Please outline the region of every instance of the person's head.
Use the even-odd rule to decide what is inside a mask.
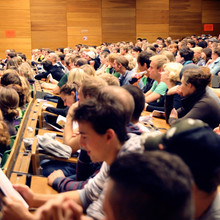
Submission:
[[[52,67],[53,67],[53,63],[49,60],[44,60],[42,63],[43,67],[45,71],[49,72]]]
[[[196,45],[195,41],[191,39],[189,40],[188,41],[187,46],[190,48],[194,48]]]
[[[87,75],[91,76],[95,76],[95,72],[94,68],[90,65],[89,64],[85,64],[81,66],[80,65],[80,69],[82,69]]]
[[[54,64],[58,61],[58,55],[55,53],[49,53],[48,57],[47,55],[47,60],[51,61],[53,65]]]
[[[183,72],[183,76],[181,79],[181,83],[180,90],[182,94],[184,97],[189,95],[193,93],[198,90],[204,90],[211,80],[211,73],[205,73],[199,68],[197,69],[188,69]]]
[[[22,84],[19,76],[17,71],[13,70],[6,70],[2,76],[1,79],[1,84],[2,86],[6,86],[12,84],[19,84],[17,85],[22,86]]]
[[[169,63],[168,63],[163,66],[164,70],[162,74],[161,75],[161,80],[165,82],[166,83],[170,83],[170,85],[174,86],[178,84],[180,81],[180,72],[183,66],[182,65],[182,64],[175,62],[171,62]]]
[[[31,67],[27,62],[22,63],[19,67],[18,66],[19,75],[23,76],[27,79],[30,80],[34,79],[34,72]]]
[[[88,62],[89,61],[94,60],[96,56],[94,52],[92,51],[90,51],[85,54],[85,60],[86,58]]]
[[[176,61],[183,64],[185,62],[193,59],[194,52],[190,49],[188,47],[185,47],[181,48],[178,52],[176,57]]]
[[[137,59],[138,56],[142,51],[141,47],[137,46],[136,46],[131,50],[133,50],[132,53],[133,57],[135,57]]]
[[[69,107],[78,100],[78,86],[77,84],[73,82],[74,83],[67,83],[61,87],[60,92],[60,96],[64,103],[64,106],[68,106]]]
[[[220,47],[216,47],[218,48],[213,49],[212,54],[212,59],[215,60],[219,57],[220,57]]]
[[[114,63],[114,67],[115,71],[121,73],[126,70],[129,70],[129,63],[128,59],[123,56],[119,56],[115,59]]]
[[[134,100],[134,104],[135,104],[134,110],[133,112],[131,121],[134,123],[137,123],[139,120],[139,118],[141,114],[144,109],[145,105],[145,97],[141,89],[135,86],[131,85],[124,85],[123,88],[127,90],[132,96]]]
[[[176,44],[170,44],[168,48],[168,50],[174,54],[176,54],[178,49],[178,45]]]
[[[99,76],[99,77],[105,81],[106,81],[109,86],[120,86],[120,84],[118,78],[111,74],[103,74]]]
[[[82,69],[78,68],[73,68],[69,73],[68,78],[68,82],[75,82],[80,85],[81,85],[82,81],[88,76]]]
[[[144,51],[140,53],[137,58],[138,68],[140,71],[140,72],[147,71],[150,66],[150,61],[151,63],[150,59],[151,55],[149,52],[144,52]]]
[[[19,102],[19,98],[18,94],[13,88],[1,87],[0,90],[0,108],[2,112],[4,118],[5,117],[9,117],[14,118],[18,114],[16,109],[18,106]]]
[[[178,157],[165,152],[153,151],[155,152],[146,152],[143,154],[134,153],[125,155],[116,159],[110,167],[109,175],[111,180],[108,183],[103,205],[105,213],[105,220],[119,220],[123,219],[130,220],[143,220],[150,219],[159,220],[163,219],[170,220],[193,220],[192,182],[191,174],[189,169],[182,160]]]
[[[80,145],[88,154],[93,162],[99,162],[104,161],[110,165],[114,160],[119,151],[122,144],[127,140],[126,123],[126,117],[123,105],[116,99],[110,97],[112,96],[102,96],[101,101],[93,99],[89,99],[79,104],[79,106],[75,109],[74,114],[74,120],[78,121],[80,136]]]
[[[168,58],[169,62],[174,62],[175,61],[174,56],[175,55],[171,52],[166,50],[163,50],[158,54],[163,55],[164,55]]]
[[[79,58],[78,60],[77,58],[76,65],[75,63],[76,67],[80,67],[86,64],[88,64],[87,60],[84,58]]]
[[[116,86],[109,86],[105,87],[102,87],[99,92],[99,96],[97,98],[101,101],[105,102],[107,100],[112,100],[110,99],[118,100],[118,102],[122,104],[124,108],[124,113],[126,117],[126,124],[127,124],[132,120],[132,116],[135,108],[135,104],[133,96],[127,90],[122,87]]]
[[[120,54],[122,55],[126,55],[127,54],[129,49],[128,46],[123,45],[123,46],[120,47]]]
[[[195,48],[190,49],[194,51],[194,57],[192,57],[196,60],[199,60],[201,57],[202,49],[203,51],[202,47],[193,47]]]
[[[212,50],[209,48],[204,48],[201,54],[202,60],[203,58],[206,62],[211,59],[212,54]]]
[[[220,136],[214,133],[212,129],[205,123],[200,120],[190,119],[185,119],[175,124],[164,134],[159,134],[159,135],[154,132],[150,134],[143,135],[142,142],[146,150],[164,149],[164,150],[177,155],[180,156],[183,160],[189,167],[193,175],[196,186],[201,190],[207,193],[211,193],[215,191],[220,183]]]
[[[83,80],[78,92],[78,98],[80,102],[82,102],[86,100],[84,99],[91,98],[96,98],[98,95],[100,91],[100,89],[108,85],[106,81],[105,81],[99,77],[94,77],[90,76],[88,77],[87,77]]]
[[[163,70],[163,65],[167,63],[168,62],[168,58],[164,55],[155,55],[150,58],[151,61],[150,66],[148,70],[149,70],[149,74],[150,78],[156,80],[156,81],[160,81],[160,79],[161,75],[160,75]]]

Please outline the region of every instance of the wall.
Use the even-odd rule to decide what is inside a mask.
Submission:
[[[31,53],[31,49],[45,47],[53,49],[60,47],[74,46],[79,43],[91,45],[99,45],[103,42],[131,41],[135,42],[137,37],[146,37],[150,42],[155,41],[158,36],[165,37],[181,38],[188,35],[206,33],[203,29],[203,24],[214,24],[214,30],[209,34],[216,35],[220,33],[220,0],[126,0],[33,0],[0,0],[0,57],[4,58],[6,49],[13,48],[26,54],[30,59]],[[5,35],[7,30],[12,31],[15,36],[8,37]]]

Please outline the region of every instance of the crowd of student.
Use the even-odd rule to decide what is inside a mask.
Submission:
[[[11,198],[4,198],[2,208],[4,219],[106,219],[110,220],[129,219],[181,219],[185,220],[196,219],[202,220],[219,219],[220,213],[220,195],[217,190],[220,180],[220,126],[220,101],[217,95],[218,89],[210,88],[213,75],[220,76],[220,37],[215,37],[203,35],[199,37],[194,35],[181,40],[163,39],[159,37],[154,44],[148,43],[146,39],[138,39],[135,45],[129,42],[105,43],[97,47],[89,47],[85,45],[76,45],[74,49],[70,48],[59,48],[55,51],[48,49],[37,49],[32,51],[32,61],[27,61],[25,55],[11,50],[6,50],[6,59],[1,61],[2,70],[0,93],[0,106],[3,116],[0,120],[0,127],[8,125],[9,134],[13,135],[17,132],[14,127],[19,114],[30,100],[30,88],[35,79],[49,81],[42,84],[44,88],[50,89],[54,95],[46,95],[45,99],[56,102],[57,108],[48,107],[44,108],[49,112],[66,116],[63,143],[71,147],[73,154],[80,149],[77,164],[68,163],[51,160],[42,160],[41,165],[44,176],[48,176],[48,184],[61,193],[54,195],[45,195],[33,193],[27,186],[15,185],[15,189],[23,196],[31,208],[38,208],[34,214],[30,213],[21,203]],[[172,126],[165,134],[149,131],[138,121],[143,110],[152,111],[157,110],[165,112],[167,122]],[[44,117],[46,121],[57,126],[56,117],[48,114]],[[9,135],[6,133],[2,146],[9,146]],[[73,121],[78,122],[78,130],[73,130]]]

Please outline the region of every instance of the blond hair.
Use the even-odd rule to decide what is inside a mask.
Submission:
[[[168,71],[169,73],[169,77],[168,77],[171,83],[177,84],[175,83],[180,82],[180,77],[179,77],[181,70],[183,66],[182,64],[175,62],[169,62],[171,63],[164,64],[163,69]]]
[[[79,85],[81,85],[82,81],[87,77],[87,75],[82,69],[78,68],[76,68],[72,69],[69,73],[68,80],[68,82],[75,82]]]

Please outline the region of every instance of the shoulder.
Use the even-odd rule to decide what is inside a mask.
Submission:
[[[128,134],[129,138],[123,145],[118,155],[119,156],[121,156],[128,153],[134,152],[138,153],[142,153],[143,151],[142,146],[141,148],[140,135],[137,135],[135,134],[130,133]]]

